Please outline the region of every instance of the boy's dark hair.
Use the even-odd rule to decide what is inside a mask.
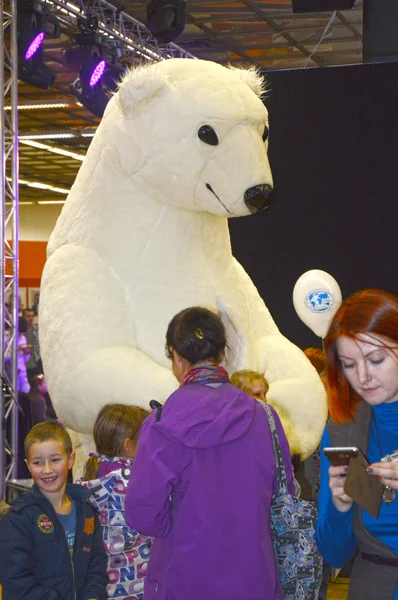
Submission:
[[[166,335],[166,355],[172,360],[172,354],[170,347],[174,348],[178,354],[192,364],[207,360],[212,360],[220,362],[226,346],[226,335],[224,326],[219,316],[207,309],[200,307],[191,307],[184,310],[175,315],[169,324]]]
[[[73,449],[72,442],[69,434],[61,424],[51,421],[36,424],[28,433],[24,441],[25,456],[28,458],[28,451],[31,446],[36,443],[40,443],[51,440],[55,440],[63,446],[68,456],[72,455]]]

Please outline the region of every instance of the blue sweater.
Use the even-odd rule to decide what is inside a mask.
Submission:
[[[319,549],[325,561],[335,567],[341,567],[354,556],[357,545],[357,539],[353,531],[353,508],[346,513],[341,513],[333,506],[329,481],[328,470],[331,465],[323,452],[323,448],[331,445],[328,431],[325,429],[321,444],[321,479],[318,510],[317,532],[316,536]],[[384,404],[374,407],[374,414],[377,422],[381,446],[382,454],[380,455],[374,420],[372,419],[367,456],[370,463],[378,462],[381,457],[398,449],[398,401],[388,404]],[[370,533],[385,543],[398,555],[398,499],[390,504],[382,503],[378,519],[373,519],[366,511],[362,510],[362,518],[364,526]],[[398,600],[398,587],[393,599]]]

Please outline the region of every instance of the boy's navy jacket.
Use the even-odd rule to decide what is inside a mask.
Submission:
[[[101,600],[107,597],[106,592],[107,576],[106,572],[107,558],[104,547],[101,527],[95,509],[87,502],[91,492],[82,487],[74,484],[67,484],[66,493],[76,502],[76,535],[73,556],[73,566],[64,529],[51,504],[44,496],[36,485],[28,492],[17,498],[0,522],[0,582],[3,587],[3,598],[7,600]]]

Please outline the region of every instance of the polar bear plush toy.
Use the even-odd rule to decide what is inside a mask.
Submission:
[[[99,408],[110,401],[148,406],[150,399],[164,401],[177,385],[165,354],[165,332],[171,317],[186,307],[198,305],[219,311],[226,327],[230,349],[225,360],[229,373],[246,367],[264,373],[270,383],[269,399],[281,414],[293,452],[307,458],[318,444],[326,419],[325,391],[316,372],[302,352],[281,335],[248,275],[232,255],[227,218],[248,215],[265,206],[273,183],[267,156],[268,113],[261,100],[262,80],[253,70],[229,69],[208,61],[172,59],[130,71],[109,103],[49,241],[48,258],[43,274],[40,309],[40,344],[47,381],[59,418],[78,435],[81,457],[93,448],[91,432]]]

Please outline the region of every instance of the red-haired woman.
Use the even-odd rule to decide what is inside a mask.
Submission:
[[[398,486],[398,462],[380,462],[382,457],[392,454],[398,447],[398,297],[380,290],[366,290],[355,294],[346,300],[335,315],[325,340],[328,376],[330,421],[324,433],[321,446],[358,446],[371,463],[368,472],[370,477],[379,477],[386,487],[378,519],[374,519],[357,505],[344,492],[345,475],[348,469],[344,466],[333,467],[321,451],[321,484],[317,533],[318,546],[325,560],[334,567],[341,567],[355,556],[349,594],[351,600],[398,600],[398,501],[395,497]]]

